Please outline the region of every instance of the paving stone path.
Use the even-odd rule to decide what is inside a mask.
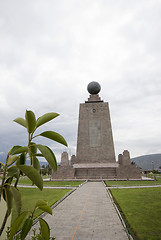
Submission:
[[[127,235],[123,226],[108,194],[102,182],[88,182],[76,190],[63,201],[53,209],[53,216],[47,215],[43,218],[48,222],[51,230],[51,236],[56,237],[56,240],[126,240],[128,239]],[[30,235],[27,239],[31,239]]]

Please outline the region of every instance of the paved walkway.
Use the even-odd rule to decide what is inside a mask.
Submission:
[[[51,236],[56,237],[56,240],[127,240],[128,238],[126,233],[118,216],[114,207],[102,182],[88,182],[79,188],[70,195],[63,201],[53,209],[53,216],[47,215],[44,218],[48,223],[51,229]],[[30,237],[26,239],[32,239]]]

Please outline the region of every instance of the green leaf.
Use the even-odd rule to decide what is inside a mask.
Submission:
[[[39,173],[40,169],[40,164],[38,159],[34,156],[33,159],[33,166]]]
[[[21,211],[22,203],[21,199],[21,195],[20,191],[16,188],[12,186],[11,185],[11,189],[15,203],[18,214],[19,215]]]
[[[45,200],[38,200],[35,205],[35,208],[41,205],[47,205],[47,201]]]
[[[50,229],[48,224],[44,219],[40,218],[39,219],[40,227],[40,231],[42,236],[44,240],[49,240],[50,238]]]
[[[38,153],[33,156],[39,157],[43,157],[43,155],[39,153]]]
[[[43,189],[43,180],[41,176],[37,170],[31,166],[21,165],[17,165],[18,168],[30,179],[33,183],[34,184],[41,190]]]
[[[11,213],[11,212],[13,204],[13,195],[9,187],[7,186],[5,189],[5,198],[7,203],[8,217]]]
[[[13,163],[20,157],[15,155],[13,156],[9,156],[9,158],[7,160],[7,166],[9,166],[13,164]]]
[[[23,146],[15,145],[17,146],[14,146],[10,149],[8,153],[10,154],[8,155],[13,155],[16,150],[21,147]]]
[[[11,166],[13,167],[8,168],[8,172],[7,176],[10,177],[14,177],[18,178],[19,174],[19,169],[15,166]]]
[[[18,147],[12,154],[12,155],[19,154],[24,152],[28,152],[28,147],[26,146],[24,147]]]
[[[42,133],[39,135],[50,139],[60,143],[66,146],[67,146],[67,143],[65,139],[59,134],[55,132],[51,131],[46,131]]]
[[[21,213],[16,219],[12,225],[10,233],[10,240],[12,240],[17,231],[18,231],[23,223],[24,219],[27,217],[28,213],[29,212],[25,211]]]
[[[16,161],[16,165],[22,165],[26,164],[26,153],[25,152],[21,154],[19,159]]]
[[[21,125],[26,128],[27,128],[26,120],[22,118],[17,118],[14,120],[13,121]]]
[[[11,185],[13,178],[14,177],[10,177],[6,179],[5,184],[6,185]]]
[[[29,133],[32,133],[33,132],[36,126],[36,121],[35,114],[31,111],[26,110],[25,119],[26,117],[27,129]]]
[[[50,206],[48,205],[46,201],[42,200],[38,200],[36,204],[36,208],[37,207],[46,212],[52,215],[52,210]]]
[[[36,129],[37,128],[42,125],[50,121],[58,116],[59,116],[59,114],[52,112],[51,113],[47,113],[37,119],[36,125]]]
[[[46,205],[40,205],[39,208],[44,211],[52,215],[52,210],[50,206]]]
[[[42,145],[38,144],[40,145],[37,145],[38,148],[43,155],[45,159],[46,159],[53,170],[56,171],[57,169],[57,164],[55,156],[51,149],[49,147]]]
[[[3,194],[2,192],[3,196],[3,198],[6,202],[6,198],[5,187],[3,189]]]
[[[20,238],[21,236],[21,240],[24,240],[27,235],[29,232],[32,226],[33,222],[33,221],[30,217],[26,219],[22,228],[21,234]]]

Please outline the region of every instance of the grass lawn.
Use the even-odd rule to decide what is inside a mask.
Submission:
[[[127,181],[119,181],[115,180],[117,181],[113,180],[105,181],[106,186],[110,186],[108,187],[113,186],[140,186],[155,185],[161,185],[161,178],[159,177],[155,178],[158,180],[154,181],[148,180],[132,181],[128,180],[130,181],[125,180]]]
[[[161,188],[157,188],[135,189],[112,189],[111,192],[114,198],[117,202],[119,205],[119,210],[122,211],[126,218],[130,226],[133,230],[133,235],[134,239],[145,240],[157,240],[161,239]]]
[[[84,182],[85,181],[44,181],[44,186],[70,186],[74,187],[78,186]]]
[[[52,187],[57,186],[71,186],[73,187],[78,186],[82,183],[84,182],[82,181],[44,181],[44,186],[54,186]],[[18,183],[20,185],[32,185],[32,183],[29,179],[25,178],[24,179],[20,179]]]
[[[22,211],[28,210],[32,210],[37,200],[47,200],[50,206],[52,205],[60,199],[68,192],[71,190],[65,189],[43,189],[43,191],[38,190],[40,189],[34,188],[19,188],[22,198]],[[12,214],[12,223],[17,216],[17,214],[15,206],[14,206]],[[36,210],[35,214],[35,218],[43,212],[40,210]]]

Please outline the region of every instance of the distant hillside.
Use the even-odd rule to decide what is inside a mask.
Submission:
[[[135,164],[143,170],[145,171],[148,170],[152,170],[159,169],[160,166],[161,168],[161,154],[150,154],[152,155],[147,155],[141,156],[134,158],[131,159],[131,162],[135,162]]]

